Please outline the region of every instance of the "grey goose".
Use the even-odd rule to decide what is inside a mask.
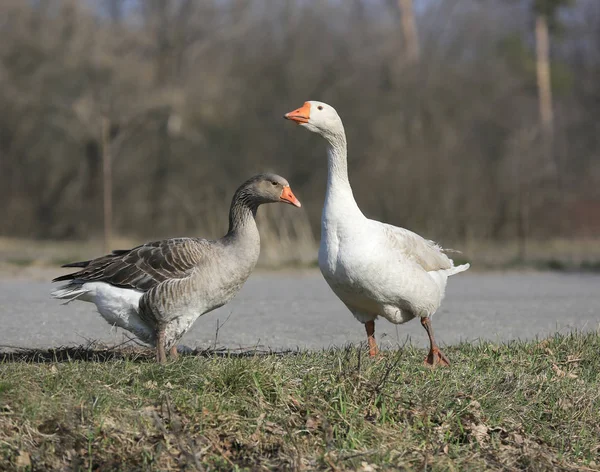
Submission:
[[[218,241],[195,238],[175,238],[147,243],[128,250],[117,250],[107,255],[87,261],[70,263],[62,266],[80,268],[79,271],[55,278],[53,282],[68,282],[52,293],[53,298],[93,302],[105,320],[136,335],[141,341],[156,347],[157,362],[164,363],[169,349],[173,358],[177,356],[175,344],[200,316],[225,304],[236,295],[255,267],[260,253],[260,239],[255,219],[258,207],[263,203],[282,202],[301,207],[285,179],[275,174],[259,174],[244,182],[233,195],[229,215],[229,231]]]

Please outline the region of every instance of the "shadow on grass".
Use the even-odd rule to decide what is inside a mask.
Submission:
[[[155,362],[155,352],[152,348],[130,346],[108,346],[94,341],[86,345],[72,346],[63,346],[55,348],[43,349],[24,348],[0,345],[0,364],[21,362],[28,363],[39,363],[74,362],[79,361],[103,363],[104,362],[117,361],[140,362]],[[273,356],[293,355],[298,354],[300,350],[281,350],[277,351],[268,349],[248,348],[230,349],[222,348],[194,349],[184,346],[178,346],[179,355],[185,357],[238,357]],[[2,350],[7,348],[11,350]]]

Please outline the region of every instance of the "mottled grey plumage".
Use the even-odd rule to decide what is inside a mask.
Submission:
[[[145,342],[157,345],[159,361],[164,361],[161,351],[163,344],[169,348],[184,334],[199,316],[225,304],[237,293],[256,265],[260,250],[260,240],[254,217],[260,204],[279,201],[299,205],[292,193],[286,180],[276,174],[260,174],[243,183],[235,192],[230,208],[228,233],[218,241],[195,238],[176,238],[148,243],[129,250],[120,250],[96,259],[68,264],[62,267],[80,267],[79,271],[56,278],[52,282],[69,281],[66,285],[52,293],[55,298],[94,302],[103,317],[108,321],[132,332]]]
[[[167,279],[187,277],[192,268],[200,263],[205,252],[209,250],[211,246],[207,240],[196,238],[175,238],[143,244],[130,250],[117,250],[110,254],[93,260],[63,265],[63,267],[84,267],[83,270],[55,278],[52,282],[71,280],[78,282],[102,281],[117,287],[137,289],[145,292]]]

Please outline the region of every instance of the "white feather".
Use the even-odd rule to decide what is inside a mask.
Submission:
[[[67,299],[67,304],[75,299],[95,304],[102,317],[110,324],[132,332],[143,341],[150,344],[154,344],[155,340],[154,330],[139,317],[139,301],[144,293],[136,290],[117,287],[104,282],[88,282],[81,285],[77,284],[68,284],[52,292],[52,297],[60,299]]]

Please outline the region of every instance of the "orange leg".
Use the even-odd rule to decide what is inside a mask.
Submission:
[[[161,364],[166,363],[165,340],[165,327],[158,327],[157,333],[156,346],[156,354],[157,362]]]
[[[429,317],[421,317],[421,323],[427,332],[429,338],[430,344],[430,350],[428,355],[425,359],[425,364],[432,367],[439,365],[444,366],[450,366],[450,362],[448,359],[439,348],[434,338],[433,330],[431,324]]]
[[[171,358],[174,360],[176,360],[179,356],[177,349],[177,346],[174,344],[170,349],[169,353]]]
[[[369,352],[369,356],[372,358],[378,355],[379,351],[375,338],[374,333],[375,328],[374,321],[370,320],[365,323],[365,326],[368,338]]]

